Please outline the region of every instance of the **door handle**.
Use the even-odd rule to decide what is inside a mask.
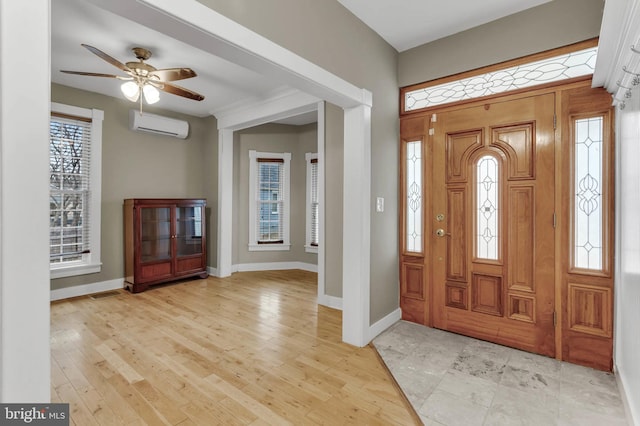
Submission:
[[[435,233],[438,237],[442,237],[446,235],[448,236],[452,235],[450,233],[446,233],[444,229],[440,228],[435,231]]]

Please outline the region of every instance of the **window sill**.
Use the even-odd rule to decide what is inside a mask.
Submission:
[[[71,265],[55,267],[50,268],[50,278],[55,279],[73,276],[84,275],[86,274],[97,273],[101,271],[101,262],[96,264],[83,264]]]
[[[318,246],[306,245],[305,246],[305,252],[309,253],[313,253],[317,254],[318,252]]]
[[[248,251],[289,251],[291,244],[248,244]]]

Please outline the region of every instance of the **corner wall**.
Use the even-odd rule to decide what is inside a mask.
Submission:
[[[217,197],[217,133],[215,117],[201,118],[179,114],[145,106],[145,111],[189,121],[190,127],[189,136],[184,140],[129,130],[129,110],[137,106],[125,100],[59,85],[51,84],[51,101],[87,108],[96,108],[104,111],[102,165],[102,206],[101,243],[102,271],[98,273],[51,280],[51,290],[122,279],[124,275],[123,224],[122,204],[125,198],[207,198],[207,224],[208,266],[215,265],[216,253],[215,204]]]
[[[234,141],[234,197],[233,248],[232,265],[247,265],[261,263],[299,262],[317,266],[317,254],[306,252],[304,247],[306,235],[306,167],[305,152],[317,152],[317,132],[316,125],[296,126],[277,124],[267,124],[235,132]],[[291,179],[290,196],[291,200],[290,221],[291,250],[287,251],[268,251],[252,252],[248,250],[249,227],[249,149],[261,152],[288,152],[292,154],[291,163]]]
[[[618,264],[615,293],[616,303],[614,360],[616,369],[626,397],[628,408],[636,425],[640,425],[640,364],[639,360],[640,348],[640,333],[638,329],[640,322],[640,224],[637,211],[640,211],[640,169],[637,164],[640,157],[640,89],[636,87],[624,110],[616,109],[617,119],[617,207],[617,252]]]
[[[450,36],[403,52],[399,55],[398,66],[398,84],[402,87],[427,81],[486,66],[597,37],[599,33],[604,5],[603,0],[555,0],[521,12]]]
[[[237,0],[231,2],[223,0],[198,0],[203,4],[355,85],[368,90],[373,94],[371,145],[371,182],[370,229],[371,234],[370,283],[370,325],[399,309],[398,231],[398,109],[397,52],[379,36],[336,1],[298,0],[273,0],[265,1]],[[325,203],[336,205],[343,202],[329,198],[342,197],[342,192],[326,187]],[[375,213],[375,197],[385,197],[385,213]],[[327,123],[326,134],[334,132],[331,123]],[[331,285],[327,277],[325,281],[327,294]],[[342,288],[341,276],[335,288]],[[326,167],[326,175],[336,172]],[[327,253],[338,248],[327,246]],[[332,236],[324,236],[328,241]]]

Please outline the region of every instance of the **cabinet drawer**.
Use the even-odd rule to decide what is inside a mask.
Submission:
[[[172,276],[171,266],[171,262],[165,262],[161,263],[157,263],[146,265],[140,265],[140,275],[141,281],[150,281]]]
[[[202,255],[197,257],[177,259],[176,273],[181,274],[179,273],[191,272],[195,270],[200,270],[204,268],[203,259]]]

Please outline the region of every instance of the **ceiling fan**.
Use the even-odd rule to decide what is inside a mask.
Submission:
[[[199,101],[204,99],[203,95],[185,88],[169,83],[169,81],[182,80],[198,76],[191,68],[177,68],[157,69],[144,61],[151,57],[151,52],[145,48],[135,47],[131,50],[139,61],[132,61],[124,64],[109,55],[94,47],[86,44],[81,45],[102,59],[118,68],[126,74],[126,76],[98,73],[64,70],[60,71],[64,73],[88,76],[115,78],[126,82],[120,87],[125,97],[133,102],[140,100],[140,107],[142,111],[142,97],[149,105],[159,101],[159,90],[172,94]]]

